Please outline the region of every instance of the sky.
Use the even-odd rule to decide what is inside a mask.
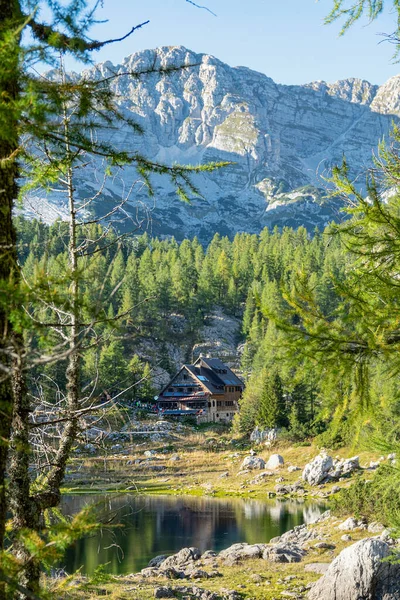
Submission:
[[[90,36],[97,39],[107,39],[122,36],[133,26],[148,20],[149,24],[137,31],[125,41],[107,46],[94,55],[95,62],[110,60],[115,64],[120,63],[124,57],[141,50],[166,45],[180,45],[199,53],[211,54],[232,66],[245,66],[264,73],[279,83],[298,84],[319,80],[331,82],[350,77],[358,77],[379,85],[400,71],[400,64],[395,64],[392,59],[394,47],[382,39],[381,33],[391,33],[395,28],[395,15],[388,9],[376,22],[370,23],[366,19],[351,28],[343,37],[339,37],[340,24],[324,25],[323,21],[334,0],[196,0],[200,4],[207,6],[216,16],[204,9],[197,8],[185,0],[103,0],[103,6],[97,15],[102,19],[108,19],[107,23],[96,25]],[[77,65],[67,65],[77,70]]]

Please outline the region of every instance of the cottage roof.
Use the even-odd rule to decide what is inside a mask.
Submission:
[[[224,394],[224,387],[230,385],[243,387],[243,383],[220,359],[200,357],[193,365],[187,364],[183,365],[176,375],[172,379],[170,383],[160,392],[161,396],[171,383],[183,369],[186,369],[193,374],[196,379],[212,394]]]
[[[224,364],[221,360],[217,358],[199,357],[193,366],[203,365],[207,368],[213,372],[214,376],[216,376],[218,380],[220,380],[223,385],[228,385],[243,386],[243,382],[235,375],[231,369]]]

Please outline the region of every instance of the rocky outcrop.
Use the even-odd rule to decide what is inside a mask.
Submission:
[[[385,561],[391,552],[388,544],[377,538],[368,538],[360,541],[342,551],[329,567],[324,575],[312,588],[308,595],[308,600],[400,600],[400,564],[393,564]]]
[[[325,454],[320,454],[304,467],[302,479],[311,485],[317,485],[324,481],[328,475],[333,466],[333,461],[331,457]]]
[[[270,541],[271,544],[295,544],[299,546],[303,547],[310,542],[317,539],[321,539],[320,533],[315,529],[310,528],[304,524],[295,527],[287,532],[278,537],[272,538]]]
[[[323,452],[304,467],[302,476],[304,481],[314,486],[324,482],[337,480],[343,477],[349,476],[360,468],[358,456],[347,459],[338,460],[334,459],[324,452]]]
[[[263,429],[256,426],[254,430],[250,433],[250,441],[257,443],[261,443],[264,441],[273,442],[276,440],[278,431],[276,428],[269,428]]]
[[[219,558],[223,560],[227,565],[233,565],[244,560],[257,558],[261,558],[265,549],[268,546],[265,544],[255,544],[251,545],[246,543],[236,543],[219,553]]]
[[[287,563],[300,562],[304,557],[308,553],[303,549],[295,544],[285,543],[287,544],[280,543],[269,547],[265,548],[263,555],[263,559],[268,560],[272,562]]]
[[[199,562],[202,555],[198,548],[191,547],[182,549],[177,553],[167,557],[163,555],[153,558],[149,563],[148,567],[141,570],[140,575],[143,577],[165,577],[169,579],[206,579],[220,576],[219,572],[214,570],[210,571],[206,571],[203,567],[211,557],[205,556],[204,564]]]
[[[125,189],[137,180],[131,199],[124,207],[134,221],[140,221],[151,210],[152,233],[174,235],[179,239],[196,235],[205,243],[217,232],[233,236],[238,231],[258,232],[265,226],[305,226],[312,230],[338,218],[339,200],[326,199],[324,175],[328,173],[333,165],[341,163],[343,152],[355,173],[364,172],[371,159],[372,150],[383,136],[387,136],[392,120],[400,112],[398,75],[379,88],[361,80],[351,79],[334,83],[316,82],[301,86],[279,85],[265,75],[243,67],[231,67],[210,55],[195,53],[181,46],[170,46],[134,53],[117,66],[107,61],[86,70],[82,76],[91,79],[112,77],[112,88],[125,115],[135,120],[144,130],[144,136],[135,136],[122,125],[112,134],[116,147],[143,154],[149,159],[168,163],[199,164],[211,161],[232,161],[229,167],[194,177],[201,196],[192,198],[191,205],[180,202],[171,184],[165,178],[153,177],[156,202],[155,209],[133,167],[127,165],[122,176],[118,173],[105,182],[103,193],[108,202],[123,197]],[[64,198],[53,193],[46,208],[46,196],[32,196],[26,204],[39,207],[43,220],[51,220],[63,213]],[[83,198],[93,190],[92,169],[89,176],[83,171],[77,174],[76,192]],[[165,76],[157,73],[134,78],[126,73],[188,65]],[[100,214],[109,210],[98,202],[97,209]]]

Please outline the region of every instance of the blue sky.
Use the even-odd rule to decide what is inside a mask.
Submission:
[[[277,82],[297,84],[317,80],[334,81],[349,77],[358,77],[380,84],[400,71],[400,65],[392,63],[393,46],[387,43],[380,43],[380,32],[391,33],[395,26],[395,15],[388,10],[374,23],[368,24],[366,20],[355,26],[343,37],[338,38],[339,24],[323,25],[323,18],[329,11],[333,0],[237,0],[198,0],[216,13],[216,17],[205,10],[197,9],[184,0],[104,0],[103,7],[99,12],[99,18],[109,19],[107,24],[97,25],[91,35],[99,39],[122,36],[134,25],[149,19],[150,23],[123,42],[106,47],[95,55],[96,62],[107,60],[117,63],[130,54],[139,50],[165,45],[182,45],[197,52],[212,54],[232,66],[243,65],[267,74]]]

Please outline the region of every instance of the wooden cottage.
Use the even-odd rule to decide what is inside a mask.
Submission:
[[[157,401],[158,409],[166,414],[186,415],[197,415],[199,422],[230,422],[238,409],[238,403],[244,388],[244,383],[219,359],[200,356],[193,365],[185,364],[164,388],[160,393]]]

